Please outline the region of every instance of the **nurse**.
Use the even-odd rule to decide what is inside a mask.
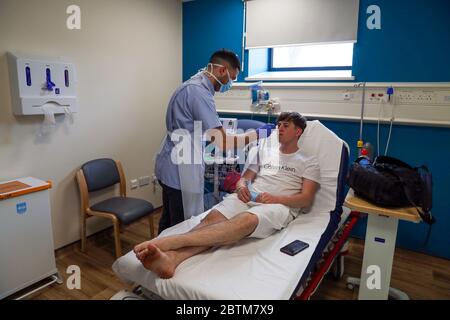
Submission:
[[[166,122],[167,134],[156,157],[155,174],[163,190],[163,211],[159,226],[159,233],[165,229],[205,211],[203,201],[204,179],[203,145],[201,140],[205,132],[213,132],[212,139],[216,146],[224,151],[237,147],[241,147],[256,140],[262,132],[267,137],[275,126],[267,125],[256,130],[234,135],[227,135],[223,128],[215,107],[214,96],[215,92],[227,92],[232,86],[233,82],[237,79],[240,69],[240,61],[236,54],[223,48],[212,55],[207,66],[202,70],[180,86],[173,94],[169,103],[166,115]],[[192,152],[186,152],[186,144],[191,148],[187,149]]]

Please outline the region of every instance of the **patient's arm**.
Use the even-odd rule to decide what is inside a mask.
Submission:
[[[245,203],[250,202],[251,198],[249,190],[247,186],[247,182],[249,181],[253,182],[257,174],[257,173],[251,170],[246,170],[239,181],[237,182],[236,187],[236,192],[238,196],[239,199]]]
[[[303,208],[311,206],[319,186],[319,184],[311,180],[304,178],[302,192],[293,195],[287,196],[277,196],[267,193],[262,193],[257,197],[256,201],[262,203],[276,203],[285,205],[292,208]]]

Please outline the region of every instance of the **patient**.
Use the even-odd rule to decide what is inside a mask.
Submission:
[[[311,206],[319,186],[320,173],[317,159],[313,157],[307,157],[301,153],[301,148],[298,144],[299,139],[306,127],[306,119],[297,112],[284,112],[277,118],[279,144],[274,148],[260,146],[258,152],[249,157],[249,163],[237,186],[236,192],[228,196],[211,210],[209,214],[192,230],[183,234],[162,237],[141,243],[134,248],[135,254],[145,267],[157,274],[160,278],[167,279],[173,276],[178,265],[185,260],[214,246],[230,245],[246,237],[265,238],[277,231],[284,228],[301,213],[303,209]]]

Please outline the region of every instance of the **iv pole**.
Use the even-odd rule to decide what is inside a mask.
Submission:
[[[363,141],[362,134],[363,136],[363,122],[364,118],[365,102],[365,94],[366,82],[362,82],[364,83],[359,83],[354,85],[355,88],[363,87],[362,100],[361,110],[360,127],[360,132],[359,139],[357,143],[357,148],[359,149],[358,154],[359,157],[361,155],[361,151],[363,147],[364,142]]]

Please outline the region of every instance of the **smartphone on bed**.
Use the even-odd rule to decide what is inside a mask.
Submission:
[[[293,256],[300,252],[309,247],[309,244],[299,240],[296,240],[281,248],[280,251],[289,255]]]

